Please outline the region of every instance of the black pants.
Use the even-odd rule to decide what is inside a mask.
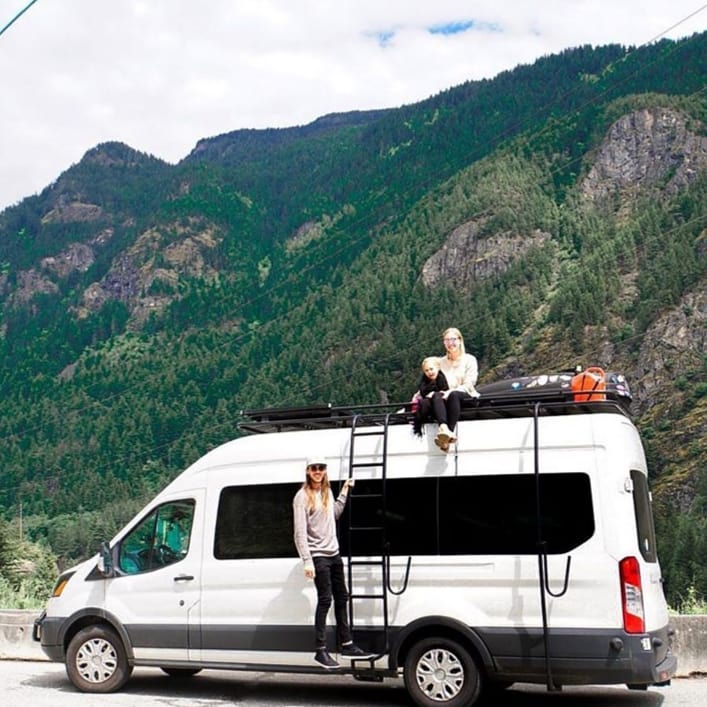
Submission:
[[[315,584],[318,596],[318,600],[315,615],[315,645],[316,649],[326,648],[326,626],[327,616],[333,600],[334,605],[337,631],[337,641],[339,646],[352,641],[351,631],[348,619],[348,601],[349,597],[345,580],[343,562],[339,554],[332,557],[313,557],[315,572]]]
[[[461,391],[452,391],[449,395],[446,400],[442,397],[441,393],[435,393],[431,399],[425,399],[420,402],[431,404],[433,418],[434,417],[439,424],[446,423],[450,430],[454,431],[460,416],[461,406],[462,401],[471,397],[468,393]]]

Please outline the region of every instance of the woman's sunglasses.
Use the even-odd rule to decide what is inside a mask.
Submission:
[[[311,464],[313,465],[309,465],[308,469],[312,471],[326,471],[327,467],[326,465],[322,464]]]

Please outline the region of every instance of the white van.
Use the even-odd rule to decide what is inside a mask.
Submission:
[[[434,424],[421,439],[413,435],[410,412],[387,413],[375,406],[356,412],[332,407],[253,411],[243,430],[250,433],[211,451],[176,478],[104,547],[100,555],[62,574],[34,633],[51,660],[65,662],[69,679],[82,692],[109,692],[123,687],[135,665],[161,667],[167,674],[186,676],[207,668],[293,672],[325,672],[313,661],[315,590],[305,577],[293,543],[292,500],[304,478],[306,458],[313,454],[327,456],[333,489],[351,474],[357,481],[339,525],[342,553],[347,560],[354,640],[377,657],[342,664],[340,673],[369,681],[402,675],[415,704],[451,707],[474,704],[481,691],[521,682],[545,683],[551,691],[564,685],[625,683],[637,689],[668,683],[676,669],[656,549],[645,456],[637,431],[626,411],[626,393],[608,389],[597,400],[570,394],[563,378],[480,387],[481,398],[462,411],[457,443],[446,456],[434,444]]]

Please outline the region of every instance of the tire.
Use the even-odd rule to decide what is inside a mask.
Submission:
[[[458,643],[452,639],[432,637],[422,640],[413,645],[407,656],[404,666],[404,680],[407,691],[414,703],[420,707],[469,707],[475,703],[481,691],[481,675],[473,657]]]
[[[79,691],[91,693],[107,693],[116,691],[125,685],[132,672],[132,666],[128,663],[125,647],[116,632],[110,627],[103,625],[93,625],[80,630],[73,638],[69,644],[66,657],[66,669],[68,677]]]
[[[171,677],[176,678],[188,678],[193,676],[201,672],[201,668],[183,668],[161,667],[160,669],[166,674]]]

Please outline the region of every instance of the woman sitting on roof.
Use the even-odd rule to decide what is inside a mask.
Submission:
[[[438,396],[432,397],[432,405],[433,415],[439,424],[439,428],[434,442],[442,452],[447,453],[450,445],[457,441],[455,429],[460,416],[462,401],[480,396],[475,387],[478,377],[478,366],[476,358],[471,354],[466,353],[462,333],[456,328],[448,328],[443,334],[443,341],[446,351],[446,355],[438,358],[441,372],[445,377],[449,387]],[[416,395],[414,399],[421,399]]]

